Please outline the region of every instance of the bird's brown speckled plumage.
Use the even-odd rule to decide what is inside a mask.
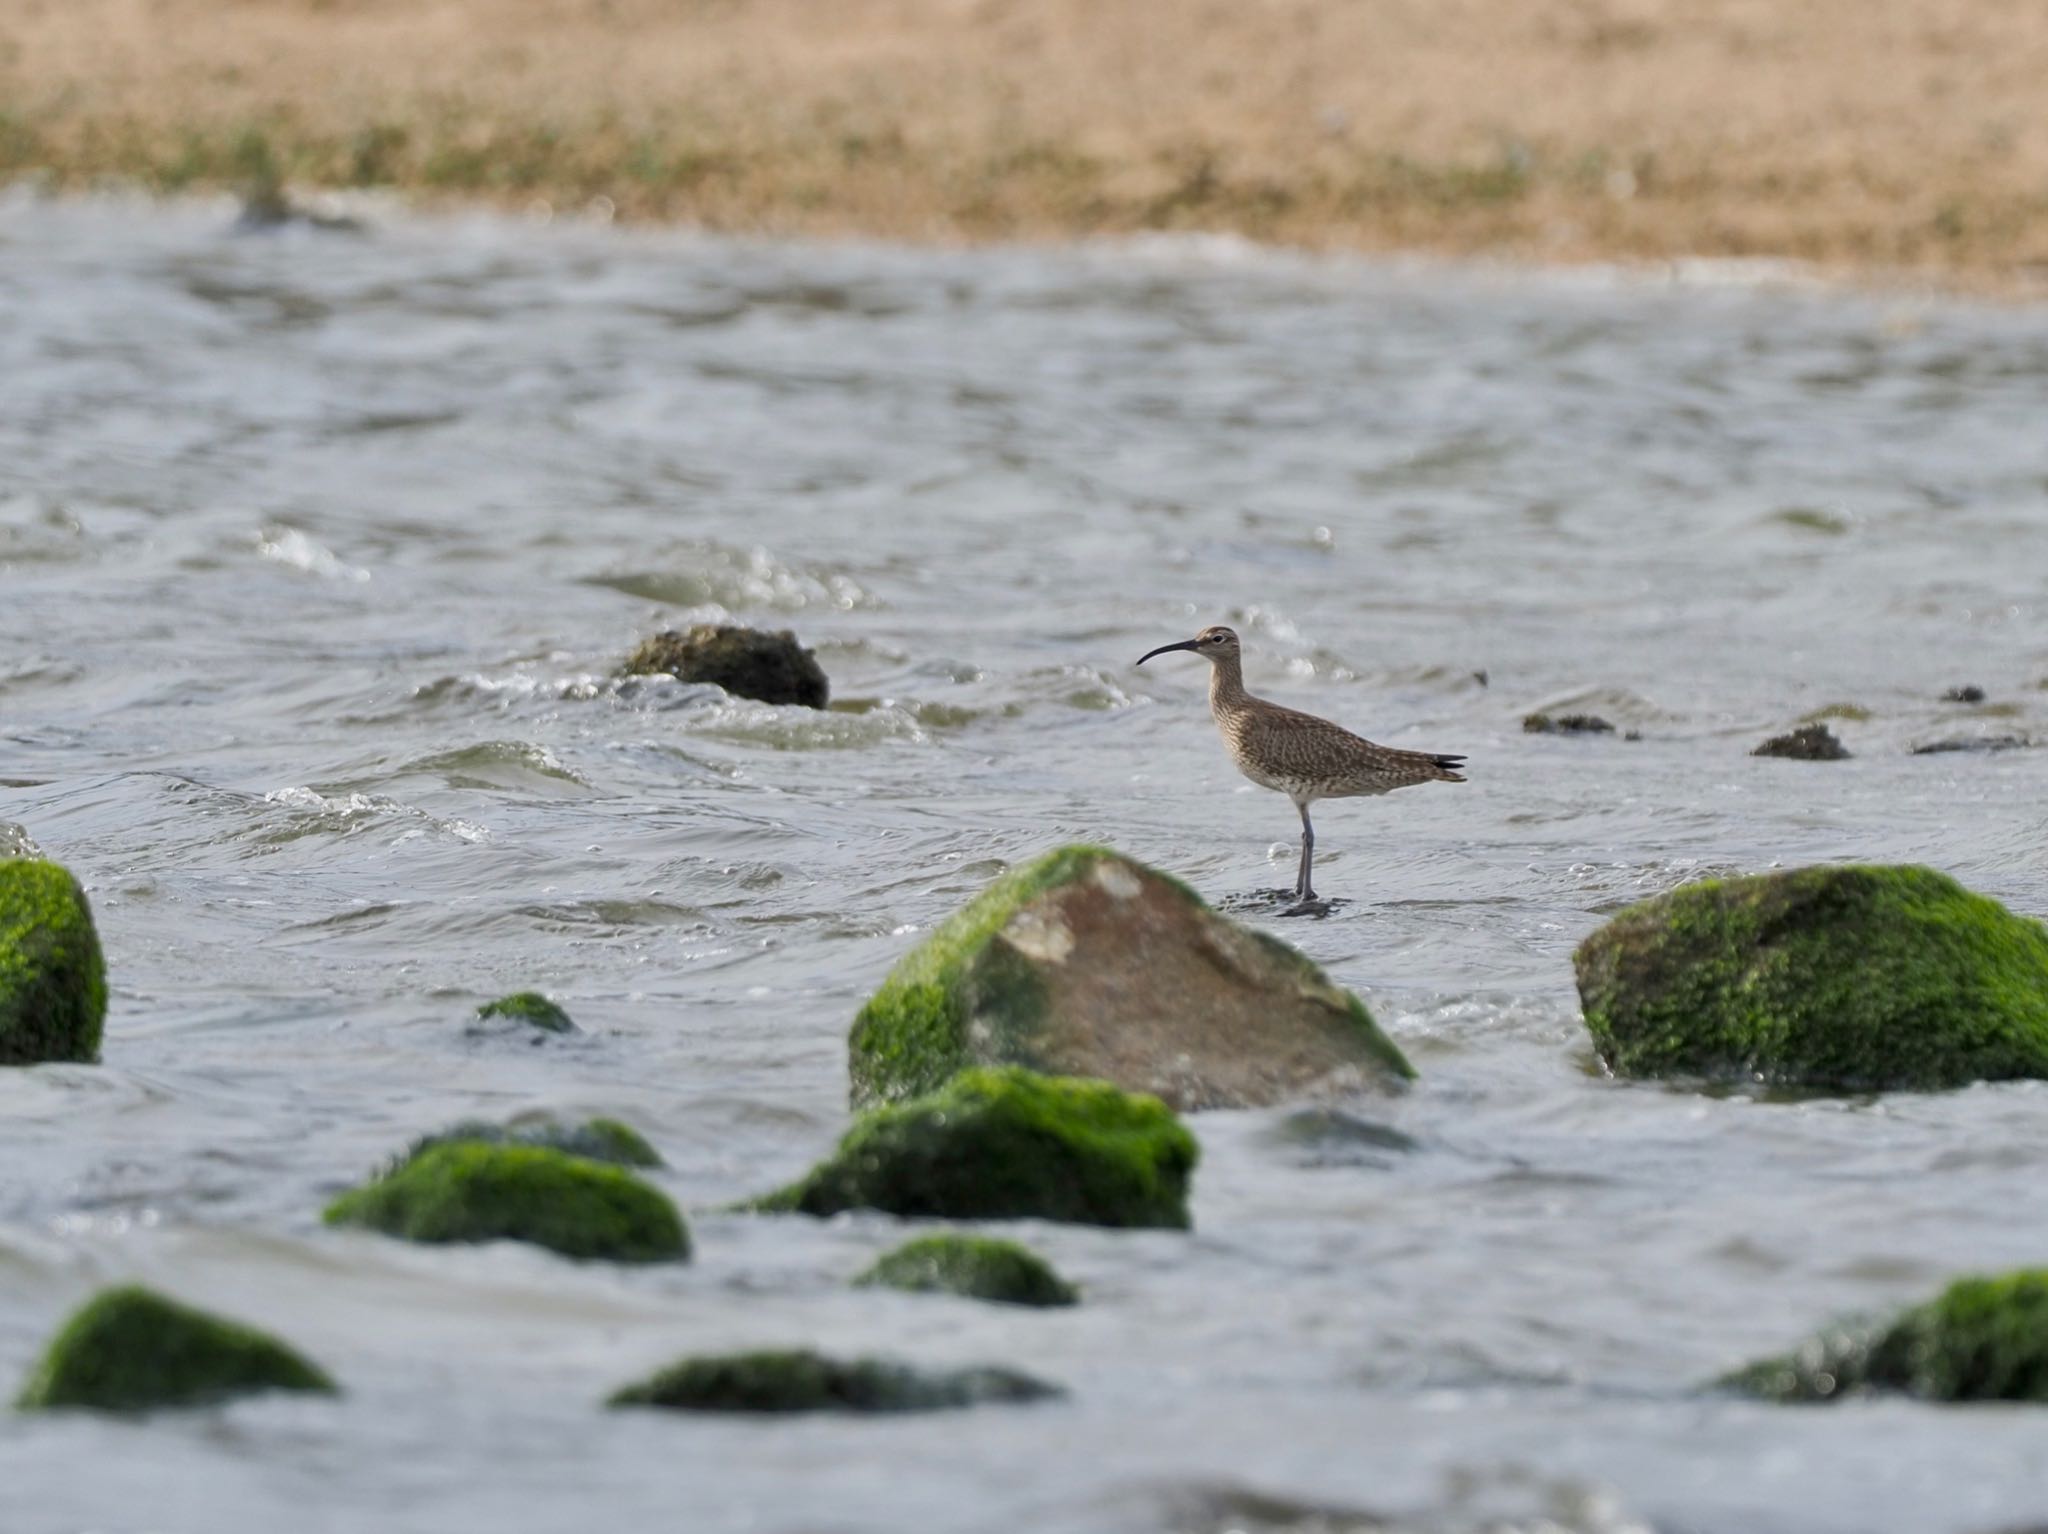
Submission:
[[[1324,719],[1253,696],[1243,688],[1240,640],[1231,629],[1214,625],[1190,641],[1151,652],[1138,663],[1165,650],[1185,649],[1204,656],[1212,665],[1210,696],[1212,715],[1238,770],[1253,783],[1284,793],[1297,805],[1303,823],[1303,850],[1296,892],[1304,904],[1314,900],[1310,879],[1314,838],[1307,808],[1319,799],[1376,795],[1430,781],[1463,782],[1461,756],[1415,752],[1381,746]]]

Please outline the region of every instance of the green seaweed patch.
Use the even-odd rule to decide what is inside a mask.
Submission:
[[[38,858],[0,858],[0,1066],[52,1061],[91,1062],[98,1058],[107,1000],[104,960],[86,896],[77,880],[59,864]]]
[[[1929,868],[1844,865],[1697,883],[1628,908],[1583,941],[1574,958],[1587,1028],[1603,1061],[1620,1076],[1729,1078],[1833,1090],[1940,1089],[1977,1081],[2048,1076],[2048,931]]]
[[[1780,1403],[1815,1403],[1877,1393],[1897,1393],[1932,1402],[2048,1402],[2048,1269],[2028,1269],[1993,1277],[1973,1277],[1956,1282],[1940,1295],[1886,1323],[1856,1322],[1830,1327],[1788,1355],[1755,1363],[1724,1378],[1720,1385]]]
[[[686,1411],[740,1413],[790,1413],[807,1412],[898,1413],[954,1408],[990,1402],[1027,1402],[1061,1396],[1060,1388],[1012,1370],[988,1367],[923,1372],[892,1361],[876,1359],[835,1360],[807,1350],[770,1351],[687,1358],[611,1396],[607,1404],[616,1407],[654,1407]]]
[[[498,1124],[476,1120],[465,1121],[419,1139],[394,1164],[394,1169],[430,1149],[446,1144],[469,1143],[528,1146],[551,1149],[589,1160],[630,1167],[658,1167],[665,1163],[643,1135],[614,1118],[598,1117],[573,1126],[549,1119],[525,1123]]]
[[[946,1234],[916,1239],[886,1254],[854,1281],[858,1286],[891,1288],[914,1292],[943,1292],[986,1301],[1043,1308],[1072,1306],[1078,1299],[1077,1291],[1039,1256],[1015,1242],[977,1236]]]
[[[972,1219],[1034,1218],[1108,1226],[1187,1228],[1187,1187],[1199,1153],[1195,1139],[1160,1100],[1092,1080],[1040,1076],[1019,1066],[965,1070],[934,1094],[871,1111],[854,1123],[833,1155],[796,1183],[753,1203],[755,1210],[825,1216],[863,1207],[913,1217]]]
[[[359,1225],[407,1240],[429,1243],[468,1243],[502,1239],[529,1242],[574,1258],[638,1262],[687,1260],[691,1246],[682,1216],[663,1193],[628,1172],[552,1149],[465,1141],[434,1146],[330,1204],[323,1217],[330,1225]]]
[[[184,1305],[137,1285],[104,1290],[76,1312],[62,1327],[31,1374],[16,1403],[21,1410],[81,1408],[120,1412],[207,1405],[265,1391],[336,1394],[335,1384],[322,1370],[276,1339],[245,1326]]]
[[[527,991],[512,994],[484,1004],[477,1009],[476,1016],[479,1020],[502,1018],[523,1022],[538,1030],[549,1033],[569,1033],[578,1031],[570,1016],[559,1005],[538,992]]]

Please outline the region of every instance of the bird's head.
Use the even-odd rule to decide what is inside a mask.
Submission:
[[[1213,663],[1222,660],[1236,661],[1241,655],[1239,638],[1234,630],[1226,626],[1214,625],[1202,630],[1195,638],[1159,647],[1142,656],[1136,664],[1140,665],[1160,654],[1177,651],[1188,651],[1202,655]]]

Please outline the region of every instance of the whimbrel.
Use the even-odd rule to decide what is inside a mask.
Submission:
[[[1231,628],[1212,625],[1190,640],[1161,646],[1140,657],[1137,665],[1165,652],[1188,651],[1204,656],[1212,665],[1210,701],[1213,716],[1239,772],[1255,784],[1287,794],[1299,810],[1302,827],[1301,852],[1292,915],[1320,909],[1311,882],[1314,836],[1308,808],[1319,799],[1379,795],[1401,787],[1432,781],[1462,782],[1463,756],[1412,752],[1377,745],[1327,720],[1253,696],[1243,688],[1240,640]]]

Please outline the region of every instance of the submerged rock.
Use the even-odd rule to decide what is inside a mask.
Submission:
[[[1991,753],[2030,748],[2034,743],[2029,737],[2015,734],[1999,734],[1968,737],[1948,737],[1913,746],[1910,753],[1917,755],[1973,752],[1980,753]]]
[[[399,1164],[443,1144],[472,1143],[527,1146],[556,1150],[580,1158],[622,1166],[651,1167],[663,1165],[661,1157],[637,1131],[615,1119],[600,1117],[573,1126],[550,1118],[501,1125],[482,1121],[465,1121],[416,1141]]]
[[[258,1331],[178,1303],[139,1286],[103,1290],[65,1323],[32,1373],[16,1404],[25,1411],[73,1407],[126,1412],[203,1405],[270,1390],[335,1393],[330,1377],[290,1348]]]
[[[1948,689],[1944,694],[1944,701],[1967,704],[1980,704],[1987,700],[1986,690],[1974,684],[1965,684]]]
[[[798,1182],[753,1203],[757,1210],[826,1216],[861,1207],[913,1217],[968,1219],[1034,1218],[1109,1226],[1186,1228],[1188,1184],[1199,1154],[1195,1139],[1157,1098],[1128,1094],[1105,1082],[1054,1078],[1015,1067],[965,1071],[935,1094],[866,1113],[845,1135],[835,1153]]]
[[[624,664],[623,674],[667,673],[685,681],[714,684],[735,695],[775,704],[796,704],[823,710],[829,699],[829,681],[812,651],[803,647],[791,631],[768,632],[734,625],[699,624],[685,631],[663,631],[643,642]]]
[[[664,1193],[622,1170],[548,1148],[463,1141],[433,1146],[330,1204],[323,1218],[331,1225],[361,1225],[399,1238],[428,1243],[464,1243],[505,1239],[533,1243],[574,1258],[640,1262],[688,1259],[689,1237],[681,1216]]]
[[[1944,1088],[1981,1080],[2048,1076],[2048,930],[1930,869],[1911,866],[1817,867],[1692,885],[1630,907],[1587,938],[1574,956],[1586,1024],[1602,1059],[1618,1076],[1733,1078],[1838,1090]]]
[[[55,1061],[92,1062],[98,1057],[107,997],[103,956],[86,896],[75,878],[57,863],[33,858],[0,858],[0,1066]]]
[[[881,1413],[925,1411],[994,1402],[1026,1402],[1060,1396],[1060,1388],[1011,1370],[987,1367],[942,1371],[920,1371],[898,1363],[876,1359],[834,1360],[808,1350],[755,1352],[684,1359],[639,1384],[620,1389],[607,1403],[613,1406],[641,1406],[700,1412],[779,1413],[822,1411]]]
[[[1811,723],[1766,740],[1751,752],[1752,756],[1818,761],[1848,759],[1851,754],[1825,723]]]
[[[1524,716],[1522,727],[1525,732],[1575,734],[1614,733],[1616,727],[1603,717],[1587,714],[1552,715],[1539,712]]]
[[[854,1102],[894,1100],[932,1089],[968,1065],[1018,1064],[1048,1073],[1099,1078],[1158,1097],[1178,1108],[1261,1105],[1322,1090],[1396,1086],[1415,1073],[1357,1000],[1291,947],[1213,912],[1183,884],[1105,848],[1071,845],[1000,878],[900,962],[858,1015],[849,1038]]]
[[[858,1286],[892,1288],[916,1292],[943,1292],[987,1301],[1037,1307],[1062,1307],[1076,1304],[1077,1292],[1042,1259],[1016,1242],[948,1233],[914,1240],[888,1253],[855,1280]]]
[[[570,1016],[557,1004],[538,992],[529,991],[512,994],[484,1004],[477,1009],[476,1016],[480,1022],[500,1018],[525,1024],[542,1033],[572,1033],[578,1031]]]
[[[1931,1301],[1907,1311],[1889,1322],[1844,1324],[1822,1332],[1789,1355],[1759,1362],[1724,1378],[1721,1385],[1782,1403],[1821,1402],[1876,1393],[1897,1393],[1932,1402],[2008,1401],[2048,1403],[2048,1268],[1961,1280]]]

